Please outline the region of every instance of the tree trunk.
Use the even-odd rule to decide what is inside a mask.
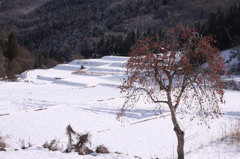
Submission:
[[[184,135],[185,135],[184,131],[182,131],[179,127],[179,126],[175,127],[174,126],[174,130],[176,134],[178,141],[177,151],[178,155],[178,159],[184,159]]]
[[[174,126],[174,130],[176,134],[178,141],[177,151],[178,155],[178,159],[184,159],[184,135],[185,135],[184,131],[182,131],[178,123],[176,116],[176,112],[172,106],[172,105],[170,102],[169,107],[171,112],[172,122]]]

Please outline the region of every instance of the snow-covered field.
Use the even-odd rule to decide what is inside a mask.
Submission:
[[[163,114],[166,117],[160,117],[155,115],[154,109],[156,105],[146,105],[143,101],[139,101],[136,108],[127,114],[122,118],[122,122],[116,120],[116,114],[119,108],[123,105],[126,94],[121,94],[117,86],[121,85],[121,80],[124,76],[125,69],[122,67],[128,58],[126,57],[116,57],[110,56],[99,59],[83,60],[76,60],[68,64],[63,64],[47,70],[33,70],[27,71],[21,75],[17,82],[0,82],[0,130],[2,136],[9,136],[6,140],[8,144],[8,151],[4,152],[0,152],[0,159],[68,159],[81,158],[85,159],[100,158],[119,159],[136,158],[149,159],[154,158],[165,159],[176,158],[176,147],[177,143],[168,111]],[[225,98],[226,104],[221,106],[225,115],[221,118],[210,121],[210,129],[206,126],[199,126],[197,119],[190,122],[188,117],[181,120],[181,126],[185,130],[186,136],[185,151],[187,159],[211,159],[215,158],[220,159],[240,159],[240,147],[232,146],[227,143],[219,141],[224,131],[228,130],[235,121],[240,119],[240,92],[234,91],[226,90]],[[90,155],[84,156],[80,156],[76,153],[72,153],[68,154],[57,151],[53,152],[43,148],[42,145],[47,141],[49,142],[54,139],[59,140],[59,145],[65,149],[67,144],[66,127],[69,123],[76,132],[81,133],[89,132],[91,135],[92,149],[101,144],[105,145],[112,153],[110,154],[98,154],[97,157]],[[24,140],[26,145],[30,142],[33,146],[26,150],[20,150],[20,141]],[[79,70],[82,64],[86,69]]]

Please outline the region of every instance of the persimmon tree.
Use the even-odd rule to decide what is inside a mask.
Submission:
[[[152,103],[164,103],[170,111],[171,118],[178,143],[177,148],[178,159],[184,159],[184,132],[180,126],[178,115],[189,113],[194,114],[191,118],[200,117],[201,120],[207,124],[207,119],[221,116],[219,105],[223,100],[224,91],[223,90],[223,85],[220,79],[225,67],[224,61],[219,54],[219,50],[212,45],[215,41],[211,36],[205,37],[197,35],[193,28],[186,26],[179,25],[173,30],[169,32],[169,37],[165,40],[151,40],[151,38],[145,38],[137,41],[135,45],[131,48],[130,57],[125,65],[126,69],[126,76],[120,88],[122,92],[127,92],[127,97],[117,117],[119,120],[121,116],[124,116],[126,111],[130,111],[131,108],[135,107],[135,103],[143,96],[141,94],[145,93],[146,100]]]

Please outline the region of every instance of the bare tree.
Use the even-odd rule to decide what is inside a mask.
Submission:
[[[126,70],[127,78],[123,79],[123,83],[120,87],[122,92],[127,92],[128,96],[118,115],[118,119],[136,105],[134,105],[140,98],[140,94],[146,93],[146,100],[152,103],[165,103],[169,109],[171,114],[171,118],[178,142],[177,151],[178,155],[178,159],[184,159],[184,132],[180,126],[177,116],[178,114],[193,113],[202,119],[207,124],[207,119],[222,116],[219,107],[219,102],[223,102],[224,91],[222,90],[223,85],[220,79],[224,69],[225,69],[224,61],[219,54],[219,50],[211,45],[216,42],[210,37],[206,37],[198,36],[193,29],[187,26],[178,25],[176,29],[170,31],[168,40],[161,41],[152,40],[149,38],[142,39],[136,42],[135,46],[131,48],[130,58],[126,63],[127,72]]]

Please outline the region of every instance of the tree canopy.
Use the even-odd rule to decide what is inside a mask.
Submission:
[[[177,113],[183,114],[190,113],[192,118],[199,117],[207,124],[207,119],[210,118],[219,117],[221,114],[219,107],[219,102],[223,102],[223,97],[224,93],[223,89],[223,85],[220,79],[225,67],[224,61],[220,55],[219,50],[215,47],[213,45],[216,41],[210,36],[203,37],[196,34],[195,30],[187,26],[178,25],[177,28],[169,32],[169,38],[165,40],[153,40],[150,38],[145,38],[137,41],[135,45],[131,49],[130,58],[126,63],[127,72],[126,70],[127,78],[124,79],[120,88],[123,92],[127,92],[128,96],[118,115],[118,119],[125,114],[125,112],[134,107],[136,102],[140,99],[140,94],[146,93],[146,100],[151,103],[159,103],[166,104],[171,114],[173,126],[178,140],[178,145],[177,150],[179,159],[184,157],[184,132],[178,123]]]

